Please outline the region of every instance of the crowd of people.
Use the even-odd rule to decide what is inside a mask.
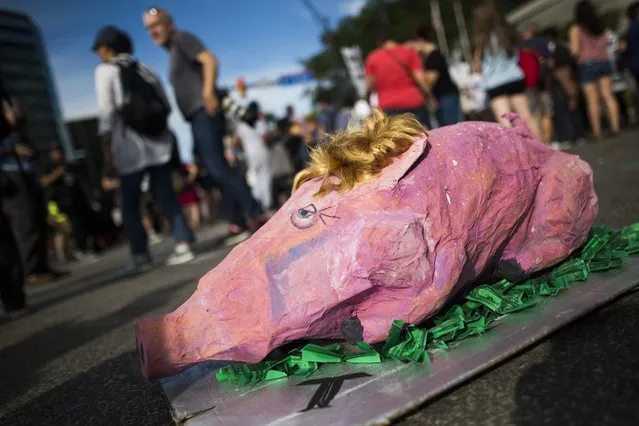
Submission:
[[[95,198],[80,172],[67,162],[62,148],[52,146],[40,176],[35,164],[42,161],[30,147],[18,101],[3,91],[0,142],[0,295],[7,313],[21,313],[26,305],[22,284],[25,280],[50,279],[66,275],[50,266],[48,252],[51,247],[57,260],[90,259],[124,235],[130,247],[133,273],[148,271],[154,264],[148,246],[162,241],[160,234],[171,233],[175,249],[166,264],[179,266],[194,259],[195,230],[214,217],[218,189],[228,225],[227,243],[232,244],[257,231],[290,194],[295,175],[308,164],[313,147],[329,140],[328,134],[353,128],[377,106],[389,115],[412,113],[428,129],[477,118],[481,109],[489,109],[493,119],[510,125],[502,116],[510,112],[518,112],[537,139],[559,150],[585,139],[587,126],[596,140],[602,137],[601,109],[607,112],[609,133],[616,137],[622,126],[638,121],[626,95],[639,78],[639,2],[627,10],[631,25],[626,33],[619,36],[604,27],[589,1],[580,1],[567,40],[561,40],[555,27],[539,31],[529,22],[513,28],[491,1],[475,9],[472,63],[466,64],[472,79],[461,79],[451,61],[460,61],[443,53],[428,28],[416,28],[410,40],[398,40],[389,28],[379,28],[378,47],[367,56],[364,71],[368,93],[363,99],[345,99],[338,105],[326,98],[319,99],[316,113],[299,119],[290,105],[280,119],[268,119],[257,102],[249,100],[243,87],[231,94],[218,88],[219,60],[196,35],[179,29],[168,11],[156,7],[147,9],[141,18],[152,40],[169,55],[169,76],[180,113],[191,126],[192,140],[178,139],[167,124],[171,107],[157,73],[134,56],[134,42],[127,33],[113,25],[99,29],[92,47],[100,62],[94,73],[104,162],[100,192]],[[634,83],[623,76],[634,76]]]
[[[606,110],[610,134],[616,137],[622,125],[637,121],[636,112],[631,116],[626,95],[632,86],[636,88],[639,57],[638,22],[639,5],[635,2],[627,10],[629,29],[621,36],[605,26],[590,1],[581,1],[576,5],[574,20],[566,40],[560,40],[557,28],[536,29],[532,23],[525,22],[515,29],[493,3],[488,1],[474,9],[474,48],[468,69],[470,75],[477,77],[472,83],[455,75],[453,66],[441,52],[430,30],[418,28],[410,40],[396,40],[388,29],[382,28],[378,32],[378,48],[367,56],[365,72],[369,91],[377,93],[379,107],[389,114],[413,113],[429,128],[457,123],[481,109],[486,103],[494,118],[507,124],[503,117],[510,112],[518,113],[537,139],[558,149],[563,149],[578,141],[584,141],[588,127],[596,141],[602,137],[601,109]],[[463,111],[464,97],[467,102],[471,91],[481,91],[485,101]]]

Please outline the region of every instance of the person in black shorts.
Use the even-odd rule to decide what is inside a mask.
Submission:
[[[541,131],[538,124],[531,112],[528,99],[526,95],[526,86],[524,74],[519,65],[519,58],[520,36],[512,26],[506,20],[504,16],[492,2],[487,2],[475,9],[474,25],[475,35],[475,49],[473,59],[473,70],[482,74],[483,83],[489,100],[491,109],[496,119],[505,125],[510,126],[510,121],[506,118],[506,114],[516,112],[531,132],[535,139],[542,141]]]

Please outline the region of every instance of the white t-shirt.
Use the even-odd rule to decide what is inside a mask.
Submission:
[[[99,134],[112,133],[112,150],[114,165],[120,175],[126,175],[142,170],[147,167],[165,164],[170,160],[172,152],[172,136],[168,128],[160,137],[152,139],[140,135],[132,129],[125,126],[123,118],[118,112],[122,107],[124,98],[120,79],[120,68],[114,63],[102,63],[95,69],[95,82],[99,116]],[[143,77],[152,83],[163,98],[167,107],[169,104],[159,79],[149,68],[139,62]],[[117,56],[116,61],[131,61],[134,59],[129,55],[122,54]]]
[[[255,127],[252,127],[243,121],[238,121],[236,128],[236,135],[240,138],[247,161],[248,168],[256,168],[268,164],[269,158],[269,151],[264,140],[264,126],[258,122]]]

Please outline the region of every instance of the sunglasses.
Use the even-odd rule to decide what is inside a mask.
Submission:
[[[163,10],[155,7],[151,7],[145,10],[145,14],[160,17],[161,19],[149,25],[145,25],[147,29],[152,29],[171,21],[170,16]]]

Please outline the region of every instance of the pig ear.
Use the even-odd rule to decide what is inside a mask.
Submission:
[[[394,188],[403,177],[417,164],[426,156],[430,147],[427,135],[416,140],[408,150],[396,158],[393,163],[385,168],[382,172],[378,181],[378,185],[380,189],[385,189],[389,190]]]

